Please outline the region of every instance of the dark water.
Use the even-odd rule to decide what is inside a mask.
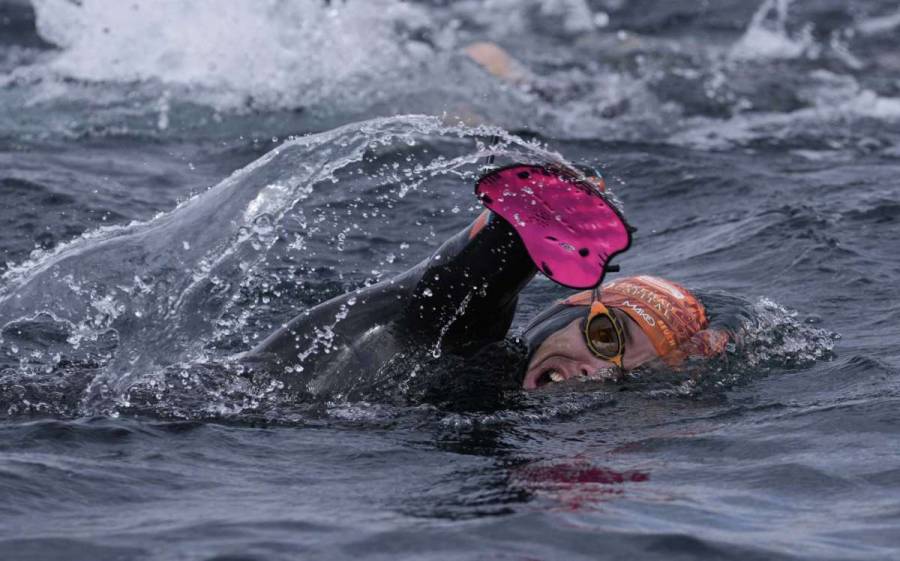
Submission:
[[[0,558],[13,560],[214,559],[896,559],[900,554],[900,257],[900,6],[894,1],[695,2],[520,0],[437,2],[139,1],[1,0],[0,22]],[[390,401],[296,403],[271,384],[252,383],[228,370],[227,360],[312,303],[402,272],[477,214],[471,185],[493,134],[498,159],[564,159],[601,167],[638,231],[633,249],[619,260],[624,274],[654,273],[749,301],[745,348],[725,361],[659,380],[639,377],[617,385],[554,388],[483,410]],[[495,40],[519,60],[521,80],[510,84],[490,76],[459,53],[478,40]],[[539,279],[524,294],[518,324],[564,290]]]

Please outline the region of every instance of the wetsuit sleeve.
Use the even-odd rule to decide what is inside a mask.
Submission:
[[[422,269],[419,279],[407,301],[402,320],[405,327],[418,338],[430,344],[440,344],[441,348],[457,353],[474,352],[486,344],[500,340],[505,336],[512,322],[518,295],[537,271],[523,244],[511,226],[501,218],[486,211],[470,226],[447,241],[427,260],[416,267]]]
[[[403,273],[387,281],[331,299],[299,314],[242,358],[266,357],[284,365],[302,363],[307,365],[307,371],[321,369],[320,362],[334,362],[340,370],[355,371],[376,370],[384,359],[409,343],[464,354],[504,338],[512,321],[518,293],[537,271],[514,230],[500,218],[486,212],[471,225],[451,238],[429,257]],[[373,332],[388,338],[376,344],[369,340]],[[341,349],[351,353],[344,359]]]

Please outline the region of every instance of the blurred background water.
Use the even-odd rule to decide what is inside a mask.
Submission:
[[[0,553],[3,559],[655,559],[895,559],[900,545],[900,363],[898,221],[900,215],[900,5],[894,0],[657,1],[653,0],[231,0],[0,0],[0,492]],[[471,187],[488,152],[509,160],[561,160],[600,167],[638,232],[632,250],[619,259],[624,274],[655,273],[707,291],[727,291],[751,302],[747,349],[721,364],[679,377],[537,392],[490,411],[386,400],[297,403],[272,384],[251,383],[222,364],[301,310],[332,296],[388,278],[417,262],[478,214]],[[540,278],[523,294],[517,325],[565,291]],[[505,76],[493,74],[469,55],[488,40],[507,53]]]

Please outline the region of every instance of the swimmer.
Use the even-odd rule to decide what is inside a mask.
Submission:
[[[288,374],[284,381],[314,395],[331,395],[373,376],[395,360],[422,350],[438,355],[474,356],[481,349],[508,336],[520,292],[539,271],[561,285],[583,290],[553,305],[533,319],[521,335],[530,356],[520,386],[527,390],[573,379],[609,379],[656,360],[675,368],[691,355],[709,356],[723,351],[728,338],[721,332],[709,329],[706,311],[697,297],[679,284],[648,275],[622,278],[600,285],[612,258],[629,248],[632,229],[605,196],[603,180],[567,168],[526,165],[516,165],[492,171],[478,181],[475,192],[487,209],[470,225],[444,243],[432,255],[397,277],[335,298],[302,312],[242,357],[247,364],[266,364]]]
[[[615,378],[622,373],[655,361],[677,368],[689,357],[709,357],[722,353],[729,340],[724,330],[710,329],[704,306],[696,296],[679,284],[659,277],[642,275],[619,279],[605,284],[597,291],[585,291],[574,295],[542,312],[525,329],[524,338],[532,352],[522,386],[526,389],[534,389],[550,383],[577,378]]]

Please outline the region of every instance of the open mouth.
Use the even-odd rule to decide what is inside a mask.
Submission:
[[[557,355],[550,355],[534,363],[529,369],[523,381],[523,389],[530,390],[546,387],[565,382],[575,376],[575,369],[567,358]]]
[[[619,372],[614,368],[605,368],[589,373],[585,372],[573,373],[568,373],[567,369],[561,368],[557,365],[546,365],[537,374],[533,371],[527,376],[523,384],[524,389],[538,389],[550,387],[558,384],[574,382],[578,381],[582,382],[591,381],[612,381],[619,378]]]
[[[566,378],[563,374],[554,368],[550,368],[542,373],[535,382],[535,385],[540,388],[550,384],[557,384],[560,382],[565,382]]]
[[[551,368],[541,373],[535,381],[535,387],[540,388],[551,384],[564,382],[567,379],[564,374],[555,369]]]

